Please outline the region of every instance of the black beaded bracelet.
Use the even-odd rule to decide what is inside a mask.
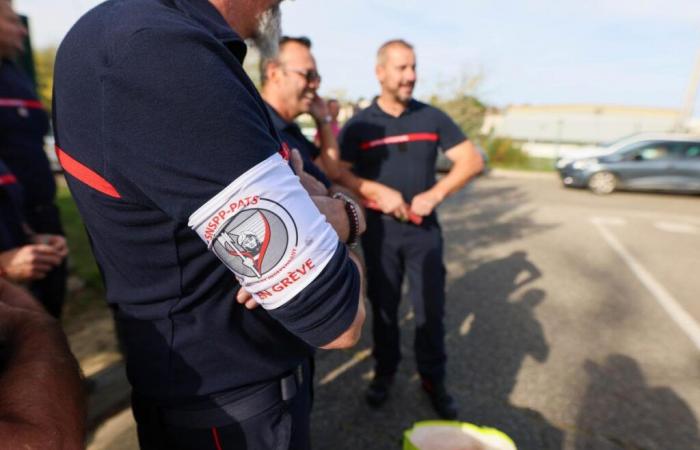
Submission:
[[[333,194],[332,198],[344,201],[345,210],[347,214],[349,223],[349,236],[345,244],[352,248],[356,246],[359,242],[359,231],[360,227],[359,218],[359,214],[357,210],[357,206],[351,198],[343,193],[339,192]]]

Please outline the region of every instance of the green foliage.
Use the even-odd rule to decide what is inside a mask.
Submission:
[[[493,167],[497,167],[522,170],[543,171],[554,171],[554,160],[550,158],[546,158],[532,157],[523,150],[521,145],[508,138],[495,138],[491,137],[483,140],[483,146]]]
[[[53,75],[56,52],[56,47],[48,47],[50,48],[39,49],[34,51],[34,61],[36,73],[38,95],[45,109],[50,113],[51,111],[51,105],[53,85]]]
[[[457,123],[467,135],[472,136],[478,135],[482,126],[486,110],[486,106],[476,97],[462,93],[448,99],[442,98],[438,96],[434,96],[430,99],[430,103],[443,111]]]
[[[78,322],[89,312],[105,307],[103,283],[96,263],[94,259],[86,232],[80,215],[69,191],[64,185],[58,188],[57,203],[60,210],[63,224],[70,252],[69,257],[69,275],[73,280],[77,280],[76,287],[69,292],[66,302],[64,314],[64,324],[71,325]]]
[[[523,151],[521,145],[514,143],[510,138],[492,138],[485,141],[484,146],[487,153],[492,164],[498,166],[518,166],[527,165],[529,159],[529,155]]]

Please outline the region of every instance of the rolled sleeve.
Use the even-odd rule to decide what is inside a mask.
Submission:
[[[359,304],[360,286],[360,276],[357,267],[348,257],[348,251],[344,244],[339,244],[334,256],[317,278],[301,293],[292,301],[280,308],[268,311],[274,318],[284,324],[287,329],[312,346],[321,347],[333,341],[343,333],[350,328],[356,316]]]

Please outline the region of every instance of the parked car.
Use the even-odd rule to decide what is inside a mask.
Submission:
[[[447,173],[451,168],[453,163],[444,154],[444,152],[439,152],[436,162],[436,171],[439,173]],[[489,163],[489,159],[487,154],[483,148],[479,144],[474,144],[477,150],[482,158],[483,164],[483,168],[479,175],[487,175],[490,170]]]
[[[597,152],[589,150],[586,155],[575,158],[570,156],[561,158],[557,161],[557,169],[565,187],[586,187],[596,194],[609,194],[616,190],[642,190],[688,192],[700,192],[700,136],[682,135],[660,135],[641,135],[623,140],[606,147],[599,148]]]

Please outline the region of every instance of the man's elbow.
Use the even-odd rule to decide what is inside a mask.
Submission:
[[[362,330],[366,315],[364,304],[364,302],[360,299],[355,319],[349,328],[334,340],[320,348],[327,350],[351,348],[357,344],[361,336]]]

